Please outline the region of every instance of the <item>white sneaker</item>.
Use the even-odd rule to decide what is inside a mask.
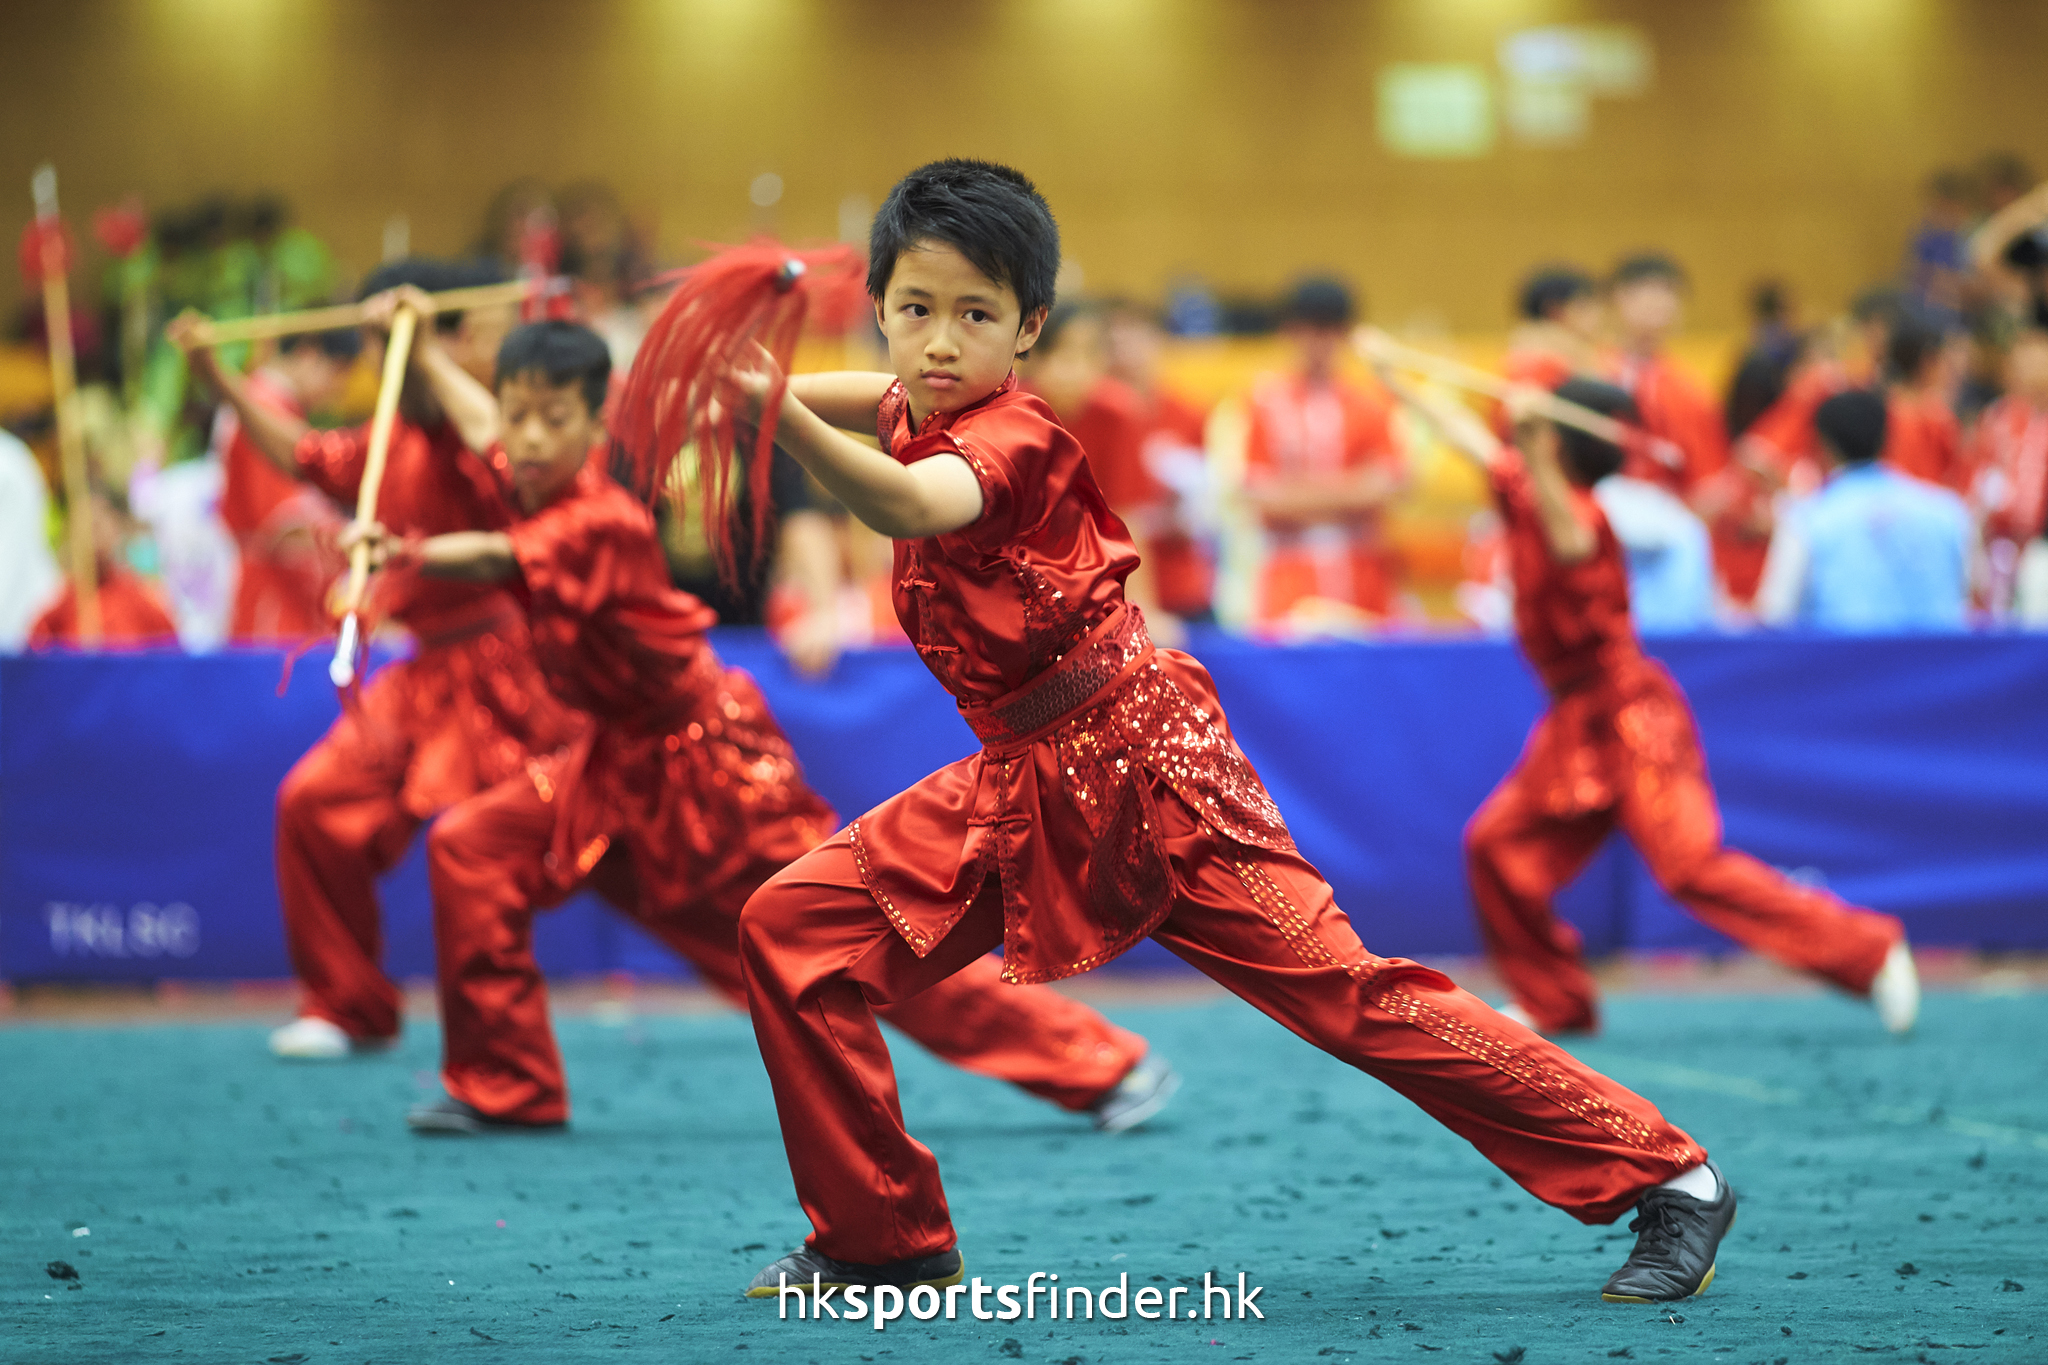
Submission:
[[[291,1023],[274,1031],[269,1038],[269,1049],[278,1057],[299,1060],[337,1060],[349,1056],[352,1050],[352,1039],[344,1030],[327,1019],[303,1015]]]
[[[1914,1028],[1920,1004],[1920,988],[1915,964],[1909,945],[1902,939],[1892,946],[1870,989],[1871,1000],[1886,1030],[1895,1035],[1904,1035]]]

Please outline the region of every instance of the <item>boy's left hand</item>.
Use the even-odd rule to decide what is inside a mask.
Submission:
[[[742,401],[737,416],[758,422],[762,415],[768,396],[783,379],[782,370],[770,353],[756,342],[749,342],[743,354],[727,366],[725,376]]]

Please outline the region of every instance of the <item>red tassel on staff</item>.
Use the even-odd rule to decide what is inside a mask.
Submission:
[[[841,301],[865,268],[858,252],[845,246],[799,251],[764,240],[725,250],[678,275],[680,283],[642,342],[624,388],[614,404],[612,430],[627,458],[628,486],[648,502],[667,488],[682,451],[694,446],[700,472],[705,530],[726,575],[734,570],[733,534],[725,512],[731,499],[735,445],[734,411],[740,396],[727,375],[728,366],[745,360],[753,343],[768,351],[785,377],[810,306],[822,297]],[[759,554],[767,539],[774,426],[786,385],[784,377],[767,397],[749,468],[754,547]]]

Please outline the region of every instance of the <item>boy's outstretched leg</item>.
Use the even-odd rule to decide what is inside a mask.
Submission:
[[[1157,941],[1313,1044],[1393,1087],[1469,1142],[1533,1195],[1587,1223],[1606,1223],[1637,1207],[1639,1247],[1606,1291],[1625,1299],[1674,1298],[1701,1291],[1712,1276],[1715,1249],[1733,1216],[1734,1196],[1711,1172],[1702,1149],[1639,1096],[1587,1067],[1532,1031],[1505,1018],[1438,973],[1401,959],[1380,959],[1366,950],[1319,875],[1297,855],[1269,853],[1226,843],[1198,825],[1176,798],[1162,793],[1158,805],[1178,892],[1173,912],[1153,935]]]
[[[1464,841],[1469,883],[1488,955],[1529,1024],[1546,1033],[1595,1032],[1599,1024],[1597,987],[1584,961],[1580,934],[1555,911],[1554,894],[1580,873],[1615,824],[1611,812],[1597,811],[1562,819],[1547,812],[1522,763],[1517,765],[1480,807],[1466,827]]]

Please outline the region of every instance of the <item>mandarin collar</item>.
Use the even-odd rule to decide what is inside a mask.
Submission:
[[[1018,387],[1018,377],[1013,369],[996,389],[982,399],[965,407],[949,411],[935,411],[929,414],[912,434],[916,437],[947,429],[960,418],[984,407]],[[907,419],[907,395],[905,413]]]

